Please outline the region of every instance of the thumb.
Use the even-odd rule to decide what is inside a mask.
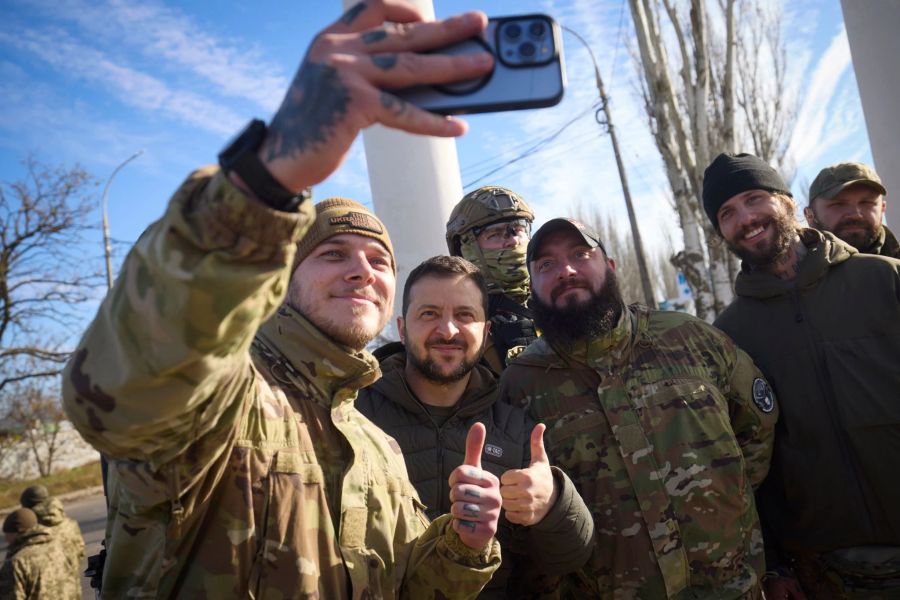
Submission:
[[[546,429],[545,425],[541,423],[536,425],[532,432],[530,441],[531,445],[531,459],[530,466],[540,463],[550,464],[544,446],[543,439],[543,435]]]
[[[481,457],[486,436],[486,430],[484,424],[477,422],[472,425],[467,435],[466,442],[466,450],[464,462],[465,465],[472,466],[481,469]]]

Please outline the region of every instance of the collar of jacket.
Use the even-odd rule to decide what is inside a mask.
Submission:
[[[762,299],[783,295],[793,290],[804,289],[815,286],[825,275],[832,266],[843,262],[859,251],[829,233],[813,229],[804,228],[799,230],[801,241],[807,248],[807,254],[800,262],[797,277],[791,281],[783,280],[764,270],[750,270],[744,262],[735,282],[735,293],[740,296]]]
[[[62,522],[64,518],[64,511],[60,500],[54,497],[39,503],[31,508],[35,513],[39,521],[42,525],[55,526]]]
[[[267,361],[280,362],[288,372],[298,376],[304,381],[303,390],[322,406],[329,409],[354,398],[357,390],[374,382],[380,375],[378,363],[368,351],[356,351],[335,342],[329,338],[293,308],[283,303],[272,317],[262,325],[256,336],[273,352],[274,356],[266,357]]]
[[[869,247],[865,249],[862,253],[886,256],[896,258],[900,258],[900,245],[893,233],[889,230],[887,226],[882,226],[880,234],[872,243]]]
[[[7,557],[11,556],[23,548],[30,546],[48,543],[52,540],[51,532],[42,525],[37,525],[18,535],[13,544],[8,548]]]
[[[409,387],[405,377],[406,351],[404,349],[382,359],[381,364],[383,376],[372,385],[373,389],[415,415],[426,411],[421,401],[417,398]],[[491,406],[497,399],[498,385],[496,377],[490,369],[478,363],[471,371],[466,387],[457,405],[458,409],[454,416],[465,417],[478,415]]]

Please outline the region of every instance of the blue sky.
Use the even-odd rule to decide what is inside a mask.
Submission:
[[[31,150],[44,161],[64,164],[81,163],[103,183],[118,163],[140,149],[145,153],[119,173],[110,191],[110,215],[114,239],[131,242],[163,212],[168,197],[193,167],[212,162],[227,139],[252,117],[270,118],[313,35],[341,14],[340,0],[303,0],[295,2],[189,2],[81,0],[5,0],[0,8],[0,179],[11,180],[21,176],[20,160]],[[505,185],[519,191],[534,207],[539,222],[590,206],[610,216],[625,230],[627,221],[609,140],[601,132],[589,108],[596,97],[591,64],[584,49],[573,37],[564,35],[569,86],[564,102],[551,109],[468,117],[471,132],[457,143],[464,186],[492,167],[513,158],[534,141],[556,131],[577,115],[582,115],[537,154],[517,162],[480,182]],[[660,160],[649,135],[636,91],[634,70],[628,45],[633,37],[626,0],[548,0],[490,1],[434,0],[438,17],[477,7],[493,15],[544,11],[580,33],[594,47],[610,96],[646,246],[656,250],[681,246]],[[797,182],[809,183],[822,166],[845,159],[872,162],[838,0],[797,0],[784,5],[793,73],[802,101],[790,151],[798,167]],[[356,143],[344,167],[314,191],[317,199],[339,194],[371,203],[361,142]],[[98,230],[97,259],[102,250]]]

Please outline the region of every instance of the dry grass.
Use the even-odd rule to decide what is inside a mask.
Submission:
[[[55,473],[49,476],[26,481],[13,481],[0,479],[0,509],[18,506],[21,493],[24,489],[32,485],[39,484],[46,486],[52,495],[57,496],[74,491],[102,485],[102,480],[99,460],[91,463],[65,471]]]

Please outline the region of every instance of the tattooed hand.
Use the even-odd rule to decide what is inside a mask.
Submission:
[[[501,500],[498,479],[491,473],[481,469],[481,456],[486,436],[484,424],[476,423],[469,430],[466,441],[466,452],[463,464],[452,472],[449,478],[451,506],[450,514],[454,517],[452,525],[464,543],[473,549],[482,549],[489,543],[496,532],[500,512]]]
[[[538,423],[532,431],[530,442],[531,446],[531,461],[529,467],[525,469],[507,470],[501,477],[501,493],[503,505],[508,520],[513,523],[529,526],[540,522],[556,502],[558,493],[543,442],[543,436],[546,426]]]
[[[462,121],[433,114],[410,105],[384,90],[420,84],[442,83],[477,77],[490,70],[493,63],[489,54],[462,56],[427,55],[422,52],[473,36],[483,30],[488,20],[483,13],[474,12],[440,21],[425,22],[414,8],[398,0],[365,0],[348,9],[342,17],[315,38],[270,125],[267,137],[259,151],[259,156],[273,176],[288,189],[299,190],[324,180],[339,166],[359,131],[375,123],[417,134],[448,137],[464,134],[466,127]]]

